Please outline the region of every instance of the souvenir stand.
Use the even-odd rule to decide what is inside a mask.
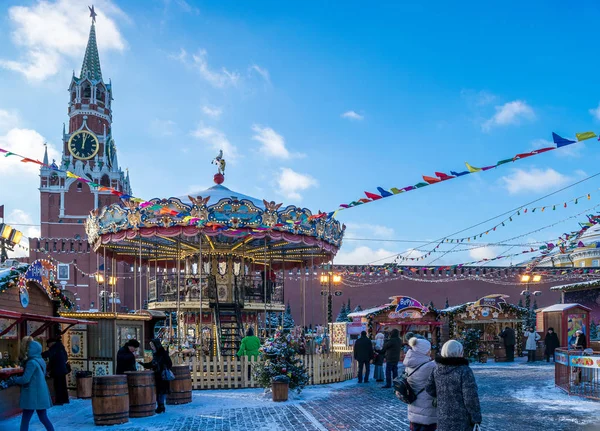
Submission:
[[[387,335],[393,329],[398,329],[400,333],[400,337],[404,342],[404,336],[409,332],[421,335],[430,341],[432,345],[432,356],[438,347],[440,336],[440,325],[438,310],[430,306],[425,306],[415,299],[403,296],[390,297],[391,303],[354,313],[349,313],[348,316],[354,320],[360,318],[361,325],[364,324],[369,338],[374,339],[377,332],[382,332]]]
[[[0,383],[13,375],[20,375],[24,371],[19,366],[20,340],[26,335],[32,336],[46,348],[46,340],[51,337],[59,336],[75,324],[84,326],[94,323],[84,320],[58,317],[57,311],[61,308],[65,309],[74,306],[67,296],[54,284],[55,268],[51,262],[43,260],[38,260],[29,265],[25,264],[18,267],[0,271]],[[0,389],[0,419],[19,413],[19,387],[11,387],[7,389]],[[51,392],[53,386],[49,380]]]
[[[504,328],[509,327],[515,331],[516,343],[516,355],[520,357],[523,347],[523,323],[528,311],[524,308],[506,302],[507,295],[494,294],[483,297],[477,301],[447,308],[440,310],[440,315],[445,319],[444,338],[454,339],[463,337],[467,330],[472,329],[480,331],[480,340],[479,344],[480,360],[484,363],[488,357],[493,357],[497,363],[506,361],[506,354],[503,342],[499,335]]]
[[[69,329],[63,336],[63,340],[73,372],[68,376],[67,383],[70,389],[76,388],[75,371],[91,371],[93,376],[113,375],[116,368],[116,358],[118,349],[131,339],[137,339],[140,343],[140,348],[138,352],[138,360],[148,362],[151,358],[149,342],[153,337],[153,327],[156,322],[165,319],[165,315],[154,316],[145,309],[134,313],[88,312],[60,312],[61,316],[70,318],[96,322],[95,326],[76,325]]]
[[[246,329],[251,326],[257,329],[259,314],[265,323],[269,313],[283,313],[285,309],[284,292],[286,270],[309,267],[330,262],[341,245],[344,227],[328,213],[314,214],[307,209],[291,205],[286,207],[271,201],[256,199],[233,191],[223,186],[225,161],[220,154],[213,162],[219,167],[214,177],[215,185],[206,190],[177,198],[142,200],[125,198],[121,204],[114,204],[92,212],[86,223],[88,240],[95,251],[114,261],[125,261],[136,267],[134,278],[143,271],[149,274],[147,285],[137,287],[148,290],[148,309],[167,313],[168,317],[160,335],[173,349],[187,352],[190,348],[204,355],[234,357]]]
[[[566,348],[572,345],[575,341],[576,336],[575,331],[582,330],[586,337],[588,347],[590,344],[590,308],[579,304],[556,304],[536,311],[536,330],[545,334],[549,327],[553,328],[559,338],[560,346]]]

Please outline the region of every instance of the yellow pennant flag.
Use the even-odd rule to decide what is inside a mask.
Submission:
[[[479,172],[483,170],[480,168],[474,167],[469,164],[470,163],[465,162],[465,164],[470,173]]]
[[[593,138],[597,136],[594,132],[586,132],[582,133],[576,133],[576,137],[578,142],[581,141]]]
[[[66,172],[67,176],[67,177],[71,178],[75,178],[75,179],[79,178],[79,176],[69,171]]]
[[[393,187],[389,190],[394,194],[398,194],[403,192],[403,190],[399,190],[398,188],[394,187]]]

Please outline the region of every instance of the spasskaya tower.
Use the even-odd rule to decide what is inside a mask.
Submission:
[[[117,202],[119,198],[109,191],[100,191],[66,173],[68,171],[103,187],[111,188],[128,195],[132,194],[128,173],[124,173],[118,162],[117,149],[112,127],[112,113],[113,91],[111,82],[103,80],[96,38],[95,13],[91,7],[92,22],[80,74],[73,74],[68,90],[69,95],[68,110],[68,130],[63,123],[61,160],[48,161],[47,150],[44,155],[44,163],[53,167],[42,167],[40,171],[41,237],[30,239],[30,260],[51,258],[56,263],[69,264],[69,274],[65,287],[79,296],[77,304],[81,309],[89,309],[92,301],[96,307],[98,303],[96,279],[88,275],[96,273],[103,264],[102,258],[91,252],[86,239],[84,223],[91,210]],[[124,280],[120,279],[117,285],[122,307],[126,302]],[[120,276],[125,276],[129,270],[129,266],[121,264],[114,272]]]

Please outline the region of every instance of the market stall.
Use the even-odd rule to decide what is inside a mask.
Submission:
[[[536,327],[537,331],[545,333],[549,327],[552,327],[559,338],[560,346],[567,348],[572,345],[575,341],[576,336],[575,331],[580,330],[585,334],[588,347],[590,344],[590,308],[579,304],[556,304],[536,311]]]
[[[527,309],[506,302],[507,295],[493,294],[481,298],[477,301],[445,308],[439,311],[444,320],[444,339],[465,339],[473,334],[479,334],[477,350],[481,360],[486,361],[488,357],[492,357],[498,362],[506,361],[506,353],[503,341],[499,336],[504,328],[509,327],[515,331],[516,343],[516,353],[519,357],[523,349],[523,323],[528,311]]]

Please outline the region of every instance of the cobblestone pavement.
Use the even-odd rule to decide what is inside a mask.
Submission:
[[[194,391],[193,403],[182,406],[167,406],[167,413],[149,418],[132,419],[129,423],[108,428],[120,431],[185,431],[189,430],[232,431],[242,430],[257,431],[373,431],[408,430],[406,406],[398,401],[390,390],[381,389],[372,379],[368,384],[359,384],[355,381],[309,388],[286,403],[274,403],[258,389],[238,390]],[[473,366],[479,388],[484,420],[483,431],[519,430],[585,431],[600,430],[600,403],[567,396],[553,386],[553,366],[540,363],[534,365],[518,364],[489,364]],[[70,430],[87,431],[100,429],[94,426],[90,402],[83,400],[73,400],[69,406],[51,408],[48,413],[57,431]],[[19,417],[0,422],[0,430],[12,431],[19,429]],[[34,416],[31,427],[32,431],[43,430],[42,426]]]

